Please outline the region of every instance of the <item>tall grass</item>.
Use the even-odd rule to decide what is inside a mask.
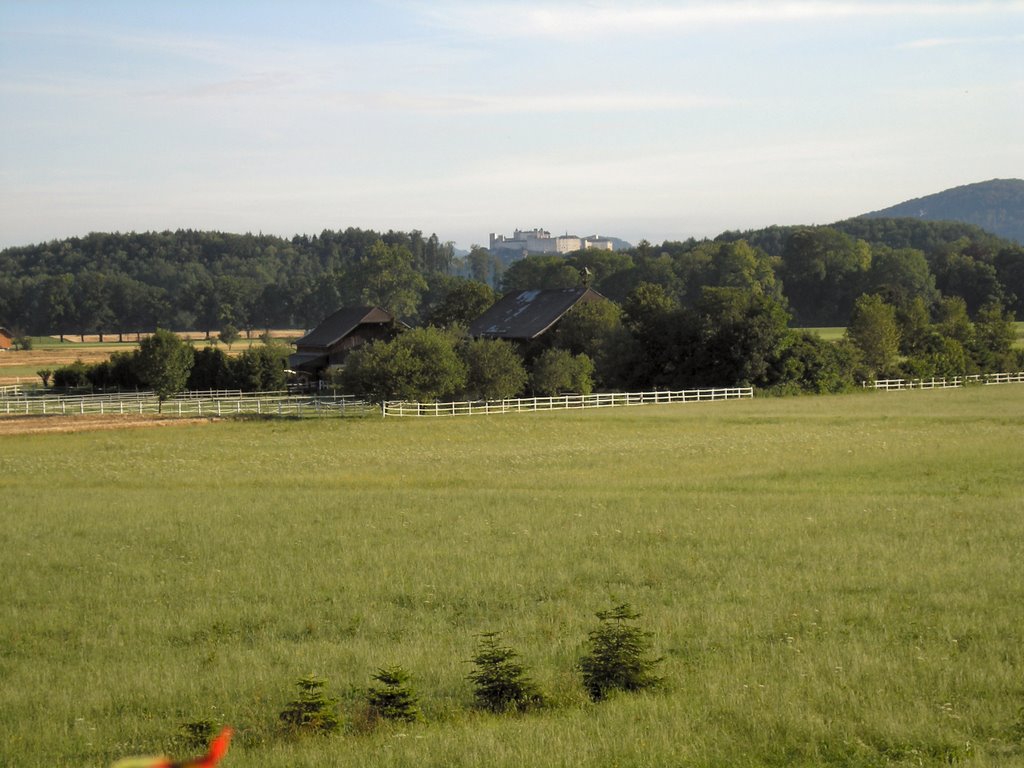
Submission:
[[[168,748],[181,723],[203,719],[232,723],[240,732],[225,766],[458,766],[873,765],[1024,764],[1020,710],[1024,703],[1024,548],[1024,388],[996,387],[422,421],[243,422],[132,431],[9,437],[0,442],[0,751],[13,766],[102,766],[121,756]],[[596,612],[625,601],[642,612],[669,684],[665,691],[590,704],[574,668]],[[542,714],[498,718],[474,712],[466,676],[479,633],[498,630],[554,704]],[[343,736],[295,741],[278,735],[277,714],[293,696],[295,679],[313,672],[344,702]],[[407,669],[420,696],[424,723],[369,730],[355,713],[376,668],[396,663]]]

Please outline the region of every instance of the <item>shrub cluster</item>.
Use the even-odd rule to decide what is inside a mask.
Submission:
[[[466,339],[459,330],[428,327],[406,331],[390,341],[377,341],[353,351],[338,374],[335,383],[351,394],[374,401],[393,399],[427,402],[457,398],[495,400],[514,398],[528,391],[537,396],[545,396],[568,392],[589,393],[593,386],[594,366],[585,353],[575,354],[565,349],[546,349],[538,356],[523,354],[510,342],[497,339]]]
[[[279,391],[285,389],[287,382],[285,371],[289,348],[279,343],[254,345],[238,355],[230,356],[221,349],[211,346],[198,348],[182,343],[191,354],[184,380],[184,388],[197,391],[238,389],[244,391]],[[83,388],[128,390],[157,388],[152,375],[143,363],[140,351],[127,352],[115,352],[108,360],[89,365],[80,360],[56,369],[37,372],[46,387],[51,378],[54,387],[65,389]]]
[[[641,616],[626,603],[596,614],[600,623],[588,636],[588,642],[577,664],[583,686],[593,702],[602,701],[615,691],[633,692],[658,686],[664,681],[652,672],[662,659],[649,657],[651,633],[640,629],[634,622]],[[518,661],[518,653],[501,642],[499,633],[489,632],[480,635],[475,653],[468,661],[474,667],[465,678],[473,687],[474,708],[497,714],[522,713],[547,706],[548,699],[527,675],[527,668]],[[295,681],[299,693],[277,715],[282,732],[291,736],[334,733],[341,723],[338,699],[325,693],[326,682],[312,674]],[[375,683],[361,691],[366,722],[370,726],[381,720],[403,723],[415,722],[422,719],[418,697],[410,682],[410,674],[400,665],[381,667],[371,676]],[[206,735],[213,727],[205,722],[191,725]]]

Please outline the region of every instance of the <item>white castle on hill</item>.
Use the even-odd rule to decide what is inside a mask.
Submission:
[[[585,249],[614,250],[613,242],[611,239],[594,235],[582,238],[574,235],[565,235],[552,237],[550,232],[540,229],[525,231],[516,229],[511,237],[489,233],[490,251],[504,250],[515,251],[519,253],[569,253]]]

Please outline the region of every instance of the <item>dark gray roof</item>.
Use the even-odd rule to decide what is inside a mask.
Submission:
[[[527,340],[536,338],[545,332],[578,303],[607,299],[595,291],[581,286],[577,288],[521,291],[507,294],[483,314],[471,323],[468,329],[469,336]]]
[[[394,321],[394,316],[379,307],[362,306],[340,309],[322,321],[311,331],[294,342],[297,348],[328,348],[342,339],[362,324],[367,323],[377,324],[390,323]]]

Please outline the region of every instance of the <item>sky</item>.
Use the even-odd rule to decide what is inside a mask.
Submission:
[[[517,228],[660,242],[780,224],[825,224],[960,185],[996,178],[1024,178],[1024,0],[991,2],[818,0],[657,2],[315,1],[0,0],[0,248],[94,232],[193,229],[292,235],[348,228],[418,230],[465,248]]]

